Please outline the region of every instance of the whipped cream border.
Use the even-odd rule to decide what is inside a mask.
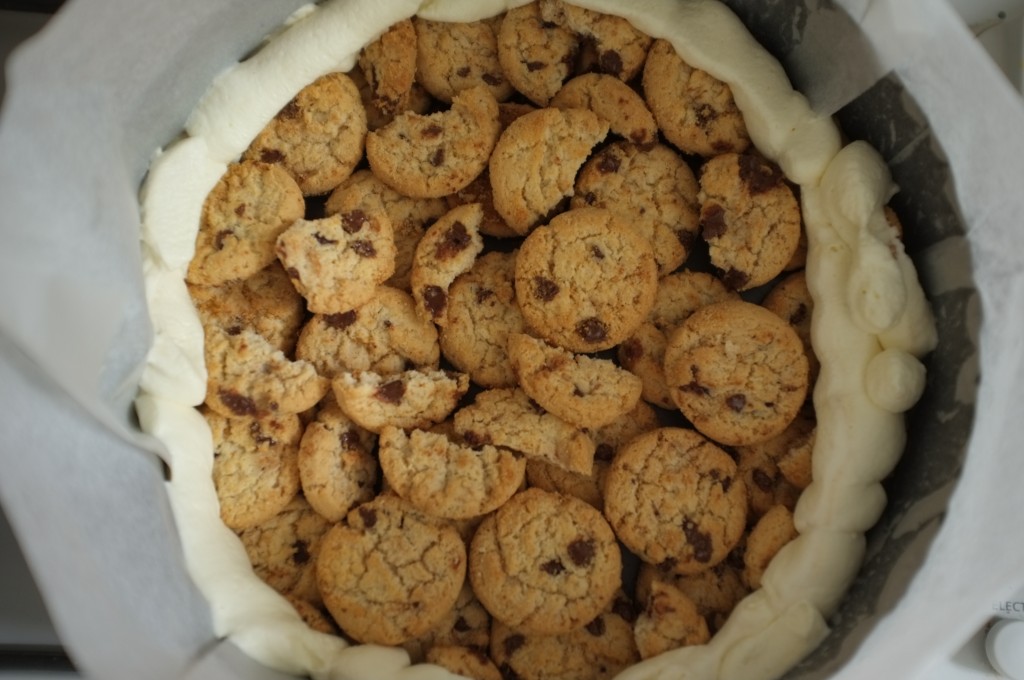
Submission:
[[[828,633],[827,622],[861,566],[865,531],[878,520],[886,501],[880,482],[898,461],[906,436],[901,412],[916,402],[925,382],[920,357],[936,346],[934,322],[913,266],[881,210],[896,189],[882,159],[865,143],[841,146],[839,132],[829,117],[815,114],[791,85],[783,69],[727,7],[715,0],[637,0],[627,5],[610,0],[573,0],[574,4],[625,17],[646,33],[669,40],[684,60],[729,84],[756,146],[800,186],[809,245],[807,279],[815,305],[811,339],[823,366],[813,396],[819,424],[813,459],[814,481],[798,502],[794,518],[800,535],[777,555],[764,574],[763,587],[745,598],[708,644],[674,650],[632,666],[618,676],[624,680],[648,680],[666,675],[684,680],[777,678],[817,646]],[[155,155],[141,195],[145,283],[155,337],[136,401],[141,427],[165,444],[173,476],[167,488],[190,574],[210,604],[214,629],[259,662],[282,671],[317,678],[452,678],[446,670],[426,664],[411,665],[404,650],[355,644],[308,629],[288,602],[255,576],[239,540],[221,521],[212,476],[213,449],[208,426],[194,407],[204,400],[206,385],[202,330],[184,282],[206,194],[267,122],[307,83],[330,71],[351,69],[361,48],[394,23],[415,14],[435,20],[470,21],[498,14],[529,0],[332,0],[303,8],[253,56],[221,73],[188,118],[185,137]]]

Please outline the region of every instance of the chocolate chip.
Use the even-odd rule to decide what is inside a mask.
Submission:
[[[398,379],[390,381],[379,386],[376,391],[374,396],[379,400],[386,403],[395,404],[400,403],[404,395],[406,388],[404,381]]]
[[[501,85],[504,81],[503,76],[489,73],[484,73],[481,77],[484,83],[492,86],[496,86]]]
[[[445,157],[445,152],[444,148],[438,148],[430,155],[429,161],[434,167],[438,167],[442,165],[444,161]]]
[[[452,224],[439,241],[436,247],[435,256],[440,260],[447,260],[454,256],[469,246],[472,240],[465,225],[461,221],[457,221]]]
[[[712,552],[712,544],[710,535],[706,532],[700,531],[696,523],[689,519],[686,519],[683,524],[683,531],[687,541],[692,547],[695,560],[702,563],[706,563],[710,561]]]
[[[237,216],[242,217],[246,214],[246,204],[240,204],[235,208],[234,212]]]
[[[244,396],[233,390],[219,389],[218,396],[221,402],[233,413],[238,416],[245,416],[254,417],[259,413],[254,399]]]
[[[534,288],[534,296],[539,300],[546,302],[553,300],[560,291],[560,287],[553,281],[544,277],[539,276],[535,276],[533,280]]]
[[[606,631],[606,625],[602,616],[599,616],[584,626],[585,628],[591,635],[597,637],[603,636]]]
[[[695,233],[684,228],[680,228],[675,232],[678,240],[687,253],[691,252],[696,241],[696,235]]]
[[[587,566],[592,562],[596,552],[593,539],[576,539],[568,545],[568,555],[575,565],[580,566]]]
[[[615,598],[611,611],[627,622],[631,623],[635,621],[637,617],[637,611],[632,601],[625,597],[620,596]]]
[[[690,383],[680,386],[679,389],[684,392],[696,395],[702,397],[710,395],[710,390],[696,381],[691,381]]]
[[[725,218],[725,211],[723,207],[716,203],[707,203],[702,208],[700,220],[703,238],[707,240],[715,239],[720,237],[727,231],[727,224]]]
[[[734,268],[731,268],[722,274],[721,278],[723,283],[732,290],[742,290],[750,280],[750,274]]]
[[[358,508],[359,514],[366,529],[371,529],[377,524],[377,514],[375,509],[362,506]]]
[[[368,240],[357,240],[350,242],[349,247],[359,256],[367,259],[376,257],[377,253],[375,248],[372,242]]]
[[[319,232],[314,232],[314,237],[317,242],[321,245],[333,245],[338,243],[338,241],[334,239],[330,239]]]
[[[513,634],[506,638],[503,645],[506,656],[511,656],[516,651],[524,645],[526,640],[524,636],[520,634]]]
[[[473,431],[468,431],[462,434],[462,437],[466,444],[472,448],[479,448],[487,444],[490,444],[492,440],[489,435],[482,435]]]
[[[794,326],[799,326],[806,320],[809,312],[807,305],[803,303],[800,303],[797,308],[789,318],[789,323]]]
[[[590,317],[578,323],[575,330],[578,336],[588,343],[600,343],[607,339],[608,331],[607,325],[602,321],[594,317]]]
[[[241,334],[244,329],[241,325],[233,325],[225,329],[225,332],[230,336],[237,336]]]
[[[746,185],[751,194],[758,194],[771,190],[783,182],[784,176],[780,169],[774,164],[753,155],[745,154],[738,156],[739,176]]]
[[[591,253],[595,259],[599,259],[601,260],[605,259],[605,255],[603,251],[600,247],[596,245],[591,245]]]
[[[216,233],[214,241],[215,249],[219,251],[223,249],[225,245],[225,242],[229,237],[234,236],[234,232],[230,230],[221,230]]]
[[[621,344],[621,356],[623,364],[627,367],[632,367],[640,360],[643,355],[643,347],[641,342],[635,338],[631,338]]]
[[[594,456],[595,460],[602,461],[610,461],[614,458],[615,450],[612,446],[606,443],[597,445]]]
[[[661,572],[666,573],[673,572],[678,562],[678,560],[674,557],[668,557],[658,564],[657,567]]]
[[[528,72],[534,72],[545,68],[546,64],[540,61],[531,61],[526,63],[526,67]]]
[[[441,287],[434,285],[423,286],[422,293],[423,302],[424,306],[433,318],[439,318],[444,311],[447,305],[447,294]]]
[[[425,128],[421,131],[421,137],[429,139],[435,138],[443,132],[443,128],[439,125],[435,124],[431,124]]]
[[[260,425],[258,421],[250,424],[249,432],[253,440],[258,446],[267,445],[273,446],[277,444],[277,440],[272,436],[265,433]]]
[[[325,324],[330,328],[338,330],[344,330],[357,321],[357,313],[354,309],[343,313],[328,314],[323,317]]]
[[[742,412],[746,405],[747,401],[744,394],[732,394],[726,398],[725,402],[730,409],[735,412],[738,413]]]
[[[364,211],[357,209],[341,215],[342,229],[349,234],[354,234],[360,231],[364,225],[369,222],[369,217]]]
[[[718,118],[719,114],[710,104],[702,104],[695,109],[695,116],[697,125],[701,128],[706,128]]]
[[[310,561],[311,557],[308,544],[305,540],[297,539],[291,546],[293,550],[292,559],[295,564],[300,565],[306,564]]]
[[[593,192],[587,192],[584,196],[584,200],[588,205],[593,206],[597,203],[598,199],[597,195]]]
[[[495,296],[496,294],[493,290],[486,288],[482,288],[476,291],[475,299],[477,304],[481,304],[488,299]]]
[[[612,153],[604,153],[598,163],[597,168],[602,174],[609,174],[617,172],[621,165],[620,159]]]
[[[731,487],[733,481],[732,477],[724,476],[720,481],[723,493],[727,493]]]
[[[771,492],[774,486],[774,479],[762,470],[757,468],[751,473],[752,480],[756,486],[764,492]]]
[[[300,116],[301,112],[301,108],[296,100],[292,99],[282,108],[278,114],[278,117],[282,119],[294,119]]]
[[[263,149],[260,154],[260,161],[267,163],[279,163],[285,160],[285,156],[283,152],[275,149]]]
[[[346,430],[338,435],[339,445],[342,450],[351,450],[359,448],[360,444],[360,439],[357,433],[351,430]]]
[[[604,73],[617,76],[621,74],[623,69],[623,62],[621,57],[617,51],[613,50],[606,50],[599,55],[599,68]]]
[[[453,629],[458,632],[466,632],[470,630],[470,625],[463,616],[459,616],[453,625]]]
[[[558,559],[551,559],[540,566],[541,570],[549,575],[556,576],[564,572],[565,568],[564,564]]]
[[[456,72],[458,76],[464,78],[470,75],[471,71],[470,66],[463,66],[458,68]]]

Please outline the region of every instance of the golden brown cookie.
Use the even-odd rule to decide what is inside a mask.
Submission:
[[[376,436],[353,423],[338,406],[332,394],[327,394],[313,421],[306,426],[300,442],[297,460],[302,490],[309,505],[327,520],[334,522],[341,520],[353,506],[372,500],[380,477],[379,463],[373,453],[376,442]]]
[[[236,531],[241,531],[269,520],[284,509],[295,497],[299,490],[299,477],[296,459],[302,428],[299,418],[294,415],[260,419],[237,417],[226,417],[206,410],[203,414],[211,430],[214,454],[212,474],[214,486],[220,503],[220,515],[225,525]]]
[[[300,494],[294,498],[284,509],[273,517],[241,532],[239,537],[257,576],[280,594],[316,603],[320,598],[315,579],[315,562],[322,536],[330,526],[328,520],[317,513]]]
[[[616,76],[598,73],[587,73],[568,80],[550,101],[550,106],[561,109],[580,108],[591,110],[609,123],[611,133],[619,136],[645,150],[651,148],[658,140],[658,128],[653,116],[639,94]]]
[[[434,100],[423,88],[419,83],[413,82],[406,98],[398,104],[394,112],[390,113],[381,109],[374,101],[375,92],[359,65],[350,70],[347,74],[358,87],[363,106],[366,112],[368,132],[377,130],[391,123],[396,116],[407,111],[419,114],[426,114],[434,105]]]
[[[358,60],[358,64],[371,92],[370,102],[384,115],[392,116],[402,111],[407,107],[416,75],[417,54],[417,33],[410,18],[393,25],[380,36],[361,50]]]
[[[424,660],[426,651],[436,646],[453,646],[486,649],[490,638],[491,618],[474,593],[471,585],[467,578],[453,608],[447,612],[440,622],[424,634],[405,642],[401,645],[410,655],[413,662],[417,663]]]
[[[634,27],[624,18],[576,6],[562,0],[540,0],[539,5],[543,20],[566,28],[593,44],[596,58],[594,65],[600,72],[614,76],[623,81],[632,80],[643,68],[652,39]]]
[[[726,285],[736,290],[747,290],[769,282],[782,272],[795,253],[800,240],[801,230],[800,205],[779,168],[772,163],[757,156],[746,154],[725,154],[709,160],[701,169],[699,198],[701,202],[700,220],[703,238],[709,244],[711,264],[719,270]]]
[[[493,251],[479,257],[470,270],[456,279],[449,289],[445,323],[440,327],[440,344],[443,355],[458,370],[467,373],[475,384],[486,388],[515,386],[516,379],[507,351],[508,335],[524,330],[524,322],[516,300],[514,282],[516,253]]]
[[[741,152],[749,148],[750,142],[742,114],[736,106],[729,86],[701,70],[693,68],[680,58],[669,41],[658,39],[651,45],[644,68],[642,84],[645,98],[665,138],[683,152],[707,157],[730,152]]]
[[[410,284],[417,310],[421,318],[443,326],[447,321],[449,289],[455,278],[471,269],[483,247],[483,240],[479,230],[483,217],[482,204],[470,203],[451,209],[428,229],[418,244],[414,253],[410,278]]]
[[[821,364],[814,352],[811,340],[811,318],[813,313],[814,303],[807,286],[805,272],[801,270],[788,275],[775,284],[762,301],[763,306],[788,322],[795,330],[803,343],[809,366],[809,383],[815,384]]]
[[[699,612],[695,603],[685,594],[673,586],[663,581],[657,580],[651,584],[650,591],[634,626],[634,635],[640,656],[645,659],[679,647],[702,644],[710,640],[710,633],[705,619]]]
[[[575,192],[570,205],[575,208],[589,206],[609,209],[628,221],[651,242],[658,265],[659,276],[665,276],[674,271],[688,259],[698,235],[698,184],[693,172],[680,155],[665,145],[655,145],[645,150],[630,142],[617,142],[607,146],[594,155],[582,168],[577,178]]]
[[[544,108],[526,114],[516,119],[501,133],[489,162],[489,171],[495,208],[511,229],[523,236],[554,211],[562,201],[573,194],[576,173],[590,155],[591,151],[607,134],[609,124],[590,110]]]
[[[186,277],[189,283],[210,286],[250,277],[273,263],[275,258],[274,246],[277,236],[304,214],[305,206],[301,191],[290,175],[277,165],[257,162],[232,163],[205,199],[195,246],[195,253],[190,263]]]
[[[665,358],[665,373],[673,399],[682,412],[702,433],[725,445],[746,445],[769,439],[781,433],[796,416],[804,402],[808,387],[807,361],[799,338],[789,324],[762,307],[743,301],[727,301],[703,307],[693,314],[670,336]]]
[[[412,297],[403,291],[383,285],[378,287],[371,300],[357,308],[338,314],[318,314],[310,318],[302,329],[296,348],[296,358],[311,362],[322,377],[333,378],[341,371],[370,371],[383,375],[395,374],[411,368],[431,369],[438,367],[440,354],[437,332],[433,324],[420,318],[416,311]]]
[[[378,178],[401,194],[417,198],[438,198],[458,191],[466,186],[484,170],[498,137],[500,126],[497,101],[486,86],[476,86],[456,94],[448,110],[425,115],[408,112],[402,113],[386,126],[368,134],[366,142],[366,155],[371,169]]]
[[[748,519],[751,524],[776,505],[783,505],[793,510],[800,495],[800,489],[791,484],[782,473],[774,456],[783,447],[786,436],[786,432],[774,438],[754,445],[736,447],[735,451],[738,469],[747,490],[748,498]]]
[[[612,530],[600,512],[578,499],[529,488],[517,494],[482,523],[473,538],[469,552],[469,578],[481,602],[494,618],[522,632],[541,634],[566,633],[593,620],[606,608],[621,585],[621,555]]]
[[[619,450],[608,472],[605,488],[605,514],[622,542],[645,561],[679,574],[693,574],[710,568],[724,559],[739,541],[745,528],[747,501],[743,482],[731,457],[697,432],[678,428],[658,428],[635,438]]]
[[[345,73],[330,73],[319,78],[302,89],[255,138],[243,155],[243,159],[279,164],[290,173],[306,196],[324,194],[332,190],[351,174],[362,157],[367,133],[367,122],[358,87]]]
[[[448,210],[445,201],[439,198],[418,199],[407,197],[395,191],[379,180],[371,171],[365,169],[357,171],[331,193],[324,206],[325,215],[329,216],[343,211],[347,204],[351,208],[365,202],[373,206],[373,198],[378,199],[391,224],[395,246],[395,271],[385,284],[404,290],[409,290],[409,280],[415,248],[428,226]]]
[[[498,56],[496,27],[501,25],[490,21],[458,22],[431,21],[416,17],[414,22],[417,39],[417,79],[431,95],[444,102],[451,102],[454,95],[463,90],[478,86],[487,87],[497,101],[504,101],[513,94],[513,88],[504,75]]]
[[[315,220],[300,219],[278,237],[276,248],[278,257],[291,278],[294,286],[306,298],[308,310],[318,314],[333,314],[347,312],[369,301],[377,288],[395,272],[395,247],[391,222],[377,203],[377,209],[367,210],[361,204],[331,216]]]
[[[490,444],[518,451],[528,458],[544,460],[570,471],[588,475],[592,472],[596,445],[592,437],[582,430],[547,412],[533,401],[519,388],[496,388],[478,393],[473,403],[458,410],[454,415],[455,430],[471,446]]]
[[[657,268],[651,243],[611,211],[594,208],[581,208],[558,214],[548,225],[534,230],[522,244],[516,263],[516,295],[527,326],[553,344],[575,352],[594,352],[611,348],[627,338],[645,318],[652,306],[657,285]]]
[[[379,455],[381,468],[392,490],[418,509],[431,515],[448,519],[465,519],[486,514],[503,505],[521,487],[525,474],[525,459],[513,451],[488,445],[475,448],[453,441],[447,435],[419,430],[405,431],[398,427],[387,426],[381,429]]]
[[[344,523],[335,524],[323,538],[316,564],[317,583],[327,608],[346,634],[362,643],[394,645],[424,634],[440,621],[455,604],[463,585],[466,569],[466,548],[455,530],[440,520],[432,518],[416,510],[396,496],[379,496],[375,500],[352,509]]]
[[[633,637],[634,606],[620,590],[601,614],[585,624],[567,633],[556,635],[525,634],[498,622],[494,623],[490,644],[490,654],[506,678],[519,678],[523,680],[552,680],[562,678],[576,680],[609,680],[627,667],[640,660]]]
[[[522,94],[539,106],[547,106],[549,102],[571,75],[579,43],[578,38],[569,30],[547,22],[542,19],[537,1],[507,11],[498,34],[497,48],[500,65],[509,82]]]
[[[212,327],[206,329],[205,348],[205,360],[208,371],[207,390],[205,404],[216,412],[226,416],[263,418],[278,415],[301,413],[315,405],[327,393],[329,382],[317,374],[314,365],[304,361],[292,361],[256,332],[244,329],[234,334]]]
[[[502,674],[482,649],[471,647],[447,646],[433,646],[426,653],[425,662],[440,666],[457,675],[475,680],[502,680]]]
[[[367,371],[357,373],[341,372],[331,383],[334,393],[344,413],[362,427],[379,434],[384,427],[391,425],[408,429],[429,427],[446,419],[454,410],[469,386],[468,376],[449,372],[408,370],[391,376],[384,376]]]
[[[685,270],[660,278],[653,307],[648,318],[658,329],[665,333],[670,333],[680,326],[687,318],[699,309],[713,303],[740,299],[739,294],[729,288],[718,278],[707,272]]]
[[[275,348],[287,354],[292,352],[305,319],[306,312],[304,300],[295,289],[280,263],[275,262],[268,267],[245,279],[229,282],[216,286],[189,285],[189,292],[204,326],[215,325],[229,333],[247,328],[260,334]]]
[[[508,351],[512,366],[523,391],[547,411],[578,427],[591,429],[605,426],[634,408],[640,397],[642,386],[640,379],[607,359],[574,354],[524,333],[516,333],[509,336]]]
[[[641,396],[646,402],[664,409],[676,409],[664,372],[664,357],[668,341],[664,333],[648,320],[638,326],[631,336],[622,342],[616,350],[618,360],[621,366],[635,375],[641,380],[642,388]]]
[[[734,553],[718,564],[711,568],[693,575],[682,575],[666,572],[653,565],[642,564],[637,574],[636,589],[636,597],[639,602],[646,602],[651,590],[651,585],[656,579],[669,583],[689,598],[697,607],[698,612],[705,618],[709,630],[713,633],[720,629],[736,605],[750,592],[743,582],[741,569],[732,564],[733,560]]]
[[[776,505],[767,511],[750,531],[744,553],[744,581],[750,589],[760,588],[762,577],[769,563],[784,546],[798,536],[794,523],[792,511],[784,505]]]

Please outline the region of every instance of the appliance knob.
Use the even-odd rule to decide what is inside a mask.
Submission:
[[[1024,620],[1004,619],[995,623],[987,633],[985,642],[987,657],[994,669],[1004,677],[1014,680],[1024,680]]]

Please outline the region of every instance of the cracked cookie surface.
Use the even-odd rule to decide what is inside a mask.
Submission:
[[[441,101],[450,102],[456,93],[471,87],[480,86],[487,87],[497,101],[504,101],[512,95],[514,90],[502,70],[498,55],[497,34],[501,23],[499,16],[496,20],[486,20],[471,22],[450,22],[432,21],[419,18],[414,19],[417,38],[417,78],[427,91]]]
[[[465,519],[491,512],[506,502],[521,487],[525,474],[525,459],[513,451],[488,445],[475,448],[453,441],[447,435],[415,429],[408,434],[401,428],[387,426],[381,431],[379,457],[382,470],[392,490],[419,509],[432,515],[449,519]]]
[[[358,60],[358,64],[371,93],[370,101],[375,108],[385,115],[393,116],[407,107],[416,75],[417,55],[417,34],[411,19],[407,19],[393,25],[379,37],[361,50]]]
[[[711,264],[722,273],[722,280],[731,288],[742,292],[769,282],[783,271],[797,250],[801,236],[801,217],[799,203],[777,165],[756,156],[745,154],[724,154],[707,161],[700,172],[700,213],[701,235],[709,245]]]
[[[355,422],[371,432],[379,433],[385,426],[392,425],[408,429],[429,427],[446,419],[454,410],[469,386],[468,376],[442,371],[427,371],[410,370],[385,377],[369,371],[356,373],[342,372],[331,382],[332,388],[342,410]]]
[[[424,634],[440,621],[455,604],[464,583],[466,570],[466,548],[457,532],[442,521],[423,514],[396,496],[381,496],[357,507],[347,515],[345,522],[335,525],[324,535],[316,565],[317,583],[326,606],[345,633],[362,643],[394,645]]]
[[[665,373],[673,400],[682,412],[700,432],[725,445],[748,445],[769,439],[781,433],[796,416],[804,402],[808,387],[808,364],[800,339],[789,324],[763,307],[743,301],[726,301],[703,307],[693,314],[670,336],[665,357]]]
[[[576,180],[575,194],[570,202],[573,208],[590,206],[609,209],[628,221],[652,243],[660,276],[664,277],[675,270],[687,260],[698,237],[698,184],[693,172],[680,155],[665,145],[659,144],[645,150],[630,142],[614,142],[595,154],[582,168]]]
[[[242,531],[270,519],[287,506],[299,491],[299,477],[296,459],[302,428],[298,416],[292,415],[261,419],[229,417],[206,411],[204,415],[211,432],[214,454],[212,477],[220,505],[220,515],[226,526],[236,531]]]
[[[576,6],[560,0],[539,0],[540,13],[544,20],[566,28],[592,44],[595,52],[594,66],[599,72],[611,75],[623,81],[629,81],[639,74],[644,65],[653,38],[634,27],[624,18]]]
[[[543,408],[573,425],[582,428],[601,428],[635,407],[642,390],[642,380],[607,359],[574,354],[524,333],[516,333],[509,336],[508,347],[510,359],[521,388]]]
[[[456,279],[450,287],[445,321],[440,330],[440,344],[442,353],[458,370],[468,373],[474,383],[486,388],[515,386],[516,379],[507,351],[508,336],[524,329],[524,321],[515,296],[515,252],[492,251],[478,258],[470,270]]]
[[[498,103],[487,87],[476,86],[454,95],[450,110],[424,115],[411,112],[400,113],[390,124],[368,134],[366,144],[366,156],[373,173],[396,191],[413,198],[440,198],[464,188],[487,167],[489,157],[498,138],[500,127]]]
[[[332,190],[352,173],[362,157],[367,133],[367,120],[358,88],[351,78],[342,73],[331,73],[323,76],[301,90],[255,138],[243,155],[243,159],[279,164],[290,173],[306,196],[323,194]]]
[[[232,163],[205,199],[195,243],[195,252],[188,269],[186,278],[189,283],[210,286],[249,277],[273,263],[275,258],[274,246],[277,236],[303,215],[305,208],[301,190],[289,174],[279,166],[260,162]]]
[[[546,106],[572,73],[580,41],[571,31],[543,20],[537,2],[532,2],[507,11],[498,34],[497,48],[499,61],[507,78],[518,91],[539,106]]]
[[[344,313],[369,301],[378,286],[395,272],[395,246],[391,223],[381,208],[366,210],[361,203],[335,215],[315,220],[300,219],[278,237],[276,248],[278,257],[298,290],[306,300],[309,311],[319,314]]]
[[[613,532],[601,513],[578,499],[529,488],[517,494],[481,524],[473,538],[469,553],[469,577],[482,603],[493,617],[520,631],[542,634],[566,633],[593,620],[611,601],[621,584],[621,554]]]
[[[597,73],[588,73],[576,77],[566,82],[550,102],[550,106],[561,109],[578,108],[588,109],[608,121],[611,133],[619,136],[643,149],[650,149],[658,141],[658,128],[653,116],[641,96],[628,85],[615,76]]]
[[[646,562],[659,565],[666,571],[687,574],[697,573],[710,568],[722,561],[739,541],[745,528],[747,503],[745,487],[732,458],[706,438],[691,430],[667,427],[653,430],[634,439],[620,450],[613,462],[606,479],[605,513],[620,540]]]
[[[657,267],[651,243],[611,211],[595,208],[580,208],[559,214],[546,226],[535,229],[523,242],[516,263],[516,296],[528,327],[553,344],[575,352],[589,353],[609,349],[626,339],[645,318],[652,306],[657,286]]]
[[[410,283],[417,310],[421,317],[443,326],[447,321],[449,290],[453,281],[472,267],[484,245],[479,229],[483,216],[483,206],[478,203],[469,203],[451,209],[428,229],[416,247],[412,264]]]
[[[589,110],[543,108],[526,114],[516,119],[501,133],[489,162],[494,207],[511,229],[521,236],[526,234],[555,210],[562,201],[573,194],[576,174],[597,144],[603,140],[608,131],[608,123]]]
[[[659,38],[651,46],[643,69],[642,82],[644,96],[665,138],[683,152],[707,157],[729,152],[741,152],[749,147],[750,141],[742,115],[735,103],[728,85],[714,78],[705,72],[691,67],[678,56],[671,43]]]
[[[296,358],[311,362],[319,374],[327,378],[332,378],[342,371],[372,371],[381,375],[395,374],[411,368],[437,368],[440,355],[437,332],[433,324],[420,318],[416,311],[414,301],[408,293],[382,284],[377,288],[372,298],[360,307],[339,314],[318,314],[310,318],[302,328],[296,348]]]
[[[688,596],[673,586],[662,581],[654,581],[651,585],[649,594],[634,626],[634,635],[641,658],[647,659],[672,649],[692,645],[703,644],[710,639],[710,633],[704,617],[700,614],[696,605]]]

